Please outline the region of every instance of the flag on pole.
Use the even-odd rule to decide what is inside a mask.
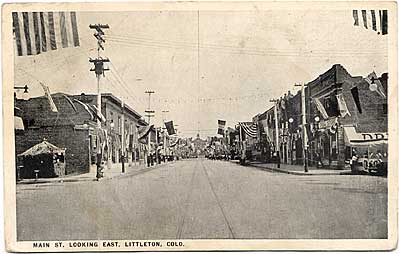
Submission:
[[[77,19],[76,12],[13,12],[12,15],[13,31],[17,54],[18,56],[35,55],[52,50],[69,47],[75,47],[80,46],[77,24]]]
[[[315,98],[313,99],[316,106],[318,110],[321,114],[324,119],[328,119],[329,117],[324,107],[318,98]]]
[[[342,94],[340,94],[336,95],[336,97],[338,102],[339,110],[341,117],[343,117],[347,115],[351,115],[348,109],[344,98]]]
[[[47,86],[42,83],[40,83],[44,91],[46,97],[47,97],[50,107],[51,111],[54,112],[58,112],[58,110],[51,96],[50,91],[48,87],[49,86]]]
[[[360,22],[361,23],[365,29],[371,29],[375,31],[379,34],[385,35],[388,34],[388,11],[386,10],[353,10],[354,26],[361,26]],[[361,12],[361,18],[360,16],[359,18],[360,14]]]
[[[365,79],[366,81],[369,85],[369,89],[378,93],[381,97],[386,98],[385,90],[382,85],[375,72],[374,71],[368,75]]]
[[[226,123],[226,121],[224,120],[218,120],[218,131],[217,133],[221,135],[224,135],[224,130]]]
[[[258,127],[256,123],[248,122],[239,122],[239,124],[241,128],[244,132],[244,133],[250,137],[255,138],[257,137],[257,129]]]
[[[173,135],[176,134],[173,123],[173,121],[167,121],[169,122],[165,122],[165,126],[169,135]]]

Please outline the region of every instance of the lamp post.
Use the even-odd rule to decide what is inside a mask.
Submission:
[[[320,156],[319,141],[319,124],[320,120],[319,116],[316,116],[314,119],[314,130],[316,138],[316,153],[317,157],[316,160],[317,166],[316,164],[317,168],[319,164],[319,161],[322,167],[321,154]]]
[[[289,132],[289,137],[291,138],[289,138],[291,158],[291,165],[295,164],[294,163],[293,156],[293,140],[292,129],[292,125],[294,121],[294,120],[291,116],[288,120],[289,126],[288,130]]]

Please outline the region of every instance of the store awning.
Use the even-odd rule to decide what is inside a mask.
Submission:
[[[388,133],[386,132],[379,132],[361,133],[357,132],[354,126],[344,126],[344,132],[345,144],[348,146],[372,146],[379,145],[388,144]]]
[[[60,153],[64,153],[66,149],[62,148],[60,148],[44,140],[44,141],[40,143],[35,145],[24,152],[18,155],[19,156],[35,156],[41,154],[47,154]]]

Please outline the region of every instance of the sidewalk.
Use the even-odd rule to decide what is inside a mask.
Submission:
[[[175,162],[175,161],[158,164],[153,165],[155,166],[148,167],[142,163],[143,164],[133,163],[125,163],[125,173],[122,173],[122,167],[121,163],[112,164],[109,169],[106,165],[103,171],[103,178],[100,179],[100,181],[131,175],[134,175],[143,172],[147,172],[154,169],[158,168],[164,165],[168,165]],[[84,182],[97,181],[96,172],[89,172],[87,173],[79,174],[67,175],[63,177],[49,178],[29,179],[23,179],[16,184],[38,184],[53,183],[76,182]]]
[[[311,166],[308,167],[308,172],[304,172],[304,168],[303,165],[280,164],[280,168],[277,168],[277,164],[271,163],[254,162],[250,162],[246,165],[266,170],[268,170],[273,172],[277,172],[296,175],[350,175],[352,170],[348,169],[335,169],[319,168]]]

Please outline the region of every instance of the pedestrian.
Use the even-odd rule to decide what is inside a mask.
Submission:
[[[317,152],[315,153],[316,157],[317,168],[321,167],[322,169],[324,166],[321,156],[319,152]]]
[[[356,170],[358,159],[356,152],[356,150],[353,150],[352,153],[352,157],[350,161],[351,171],[352,173],[356,173],[357,169]]]

